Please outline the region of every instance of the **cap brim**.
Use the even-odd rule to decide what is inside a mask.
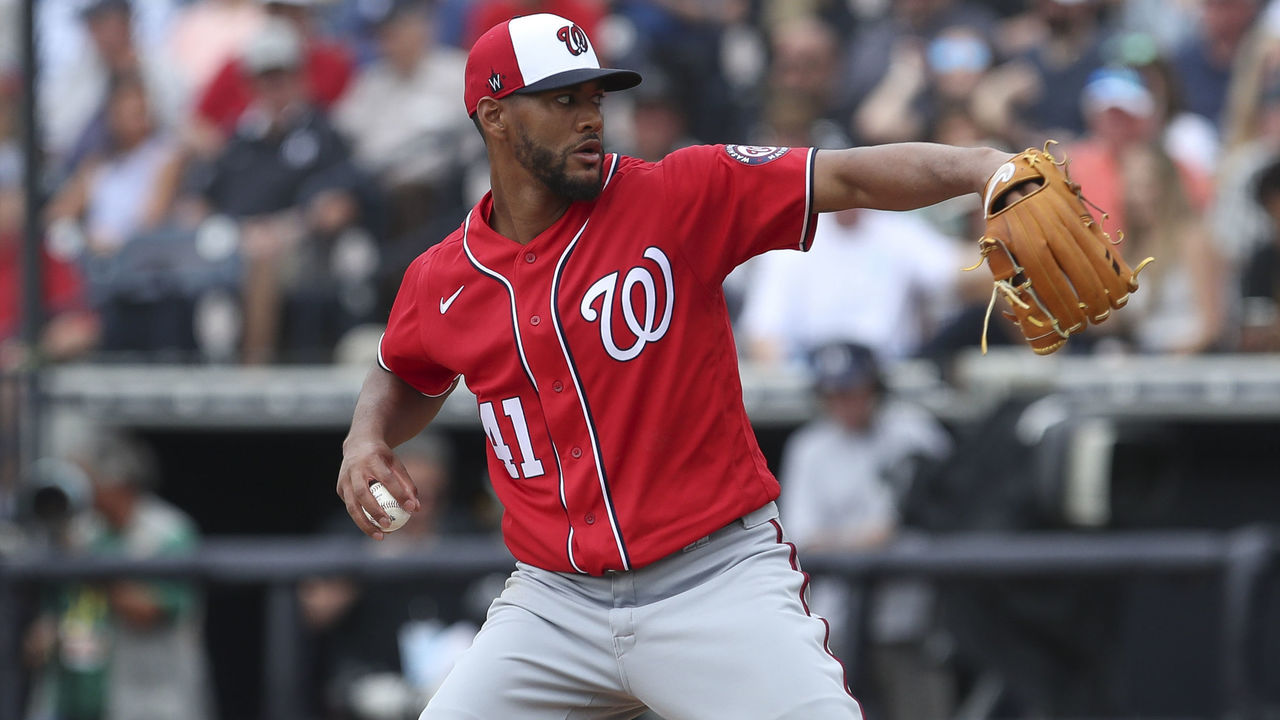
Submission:
[[[539,81],[514,91],[519,94],[533,93],[567,87],[591,81],[599,81],[604,90],[611,92],[633,88],[641,83],[642,78],[639,73],[628,70],[608,68],[579,68],[551,75]]]

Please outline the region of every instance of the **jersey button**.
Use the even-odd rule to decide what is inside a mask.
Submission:
[[[573,447],[570,452],[571,456],[576,459],[580,458],[582,455],[582,451],[580,447]]]
[[[562,381],[555,381],[552,386],[553,391],[558,393],[563,391],[564,387]]]
[[[585,522],[589,525],[594,524],[596,518],[593,513],[587,513],[584,517]]]
[[[527,252],[524,257],[525,261],[528,263],[533,263],[536,259],[535,253],[531,252]]]
[[[540,324],[540,316],[535,315],[530,318],[530,324],[536,326]]]

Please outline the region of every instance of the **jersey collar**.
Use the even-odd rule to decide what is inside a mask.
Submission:
[[[502,257],[528,253],[537,253],[561,248],[573,238],[601,199],[585,202],[574,202],[557,221],[525,245],[517,243],[493,230],[488,220],[493,209],[492,191],[488,191],[472,209],[464,226],[464,240],[472,249],[496,260]],[[618,166],[619,157],[615,152],[605,156],[603,174],[604,194]]]

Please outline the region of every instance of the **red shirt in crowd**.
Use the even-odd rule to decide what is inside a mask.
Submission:
[[[21,240],[13,235],[0,237],[0,341],[11,339],[19,334],[22,320],[22,293]],[[54,258],[44,252],[43,259],[43,296],[46,315],[51,316],[62,312],[85,309],[83,287],[79,273],[74,265]]]
[[[196,105],[196,114],[230,133],[240,116],[253,100],[253,92],[251,81],[237,58],[229,61],[217,72],[201,94]],[[312,101],[327,109],[342,96],[353,74],[353,60],[343,45],[314,40],[307,43],[304,69]]]
[[[536,13],[550,13],[574,20],[594,41],[599,35],[597,29],[605,14],[603,3],[590,0],[538,0],[534,2],[527,0],[487,0],[473,5],[466,18],[462,45],[463,49],[469,49],[479,37],[491,28],[514,17]],[[597,42],[597,51],[603,58],[608,48],[600,49]]]
[[[1081,185],[1088,201],[1107,213],[1108,217],[1102,221],[1104,230],[1112,234],[1129,227],[1126,216],[1126,204],[1124,172],[1118,157],[1108,144],[1096,139],[1087,139],[1072,145],[1066,155],[1070,160],[1068,170],[1071,180]],[[1202,212],[1212,197],[1212,180],[1206,175],[1183,163],[1175,162],[1184,189],[1193,208]]]

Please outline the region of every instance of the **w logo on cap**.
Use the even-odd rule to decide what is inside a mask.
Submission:
[[[488,96],[498,100],[514,92],[534,93],[563,88],[594,81],[602,91],[612,92],[633,87],[640,82],[640,74],[629,70],[601,67],[587,32],[571,20],[551,13],[538,13],[513,18],[492,27],[477,40],[468,55],[465,74],[464,104],[469,115],[476,112],[480,101]]]
[[[557,33],[557,38],[566,44],[567,48],[572,55],[577,56],[586,52],[589,48],[588,40],[584,31],[577,24],[571,24],[560,28]]]

